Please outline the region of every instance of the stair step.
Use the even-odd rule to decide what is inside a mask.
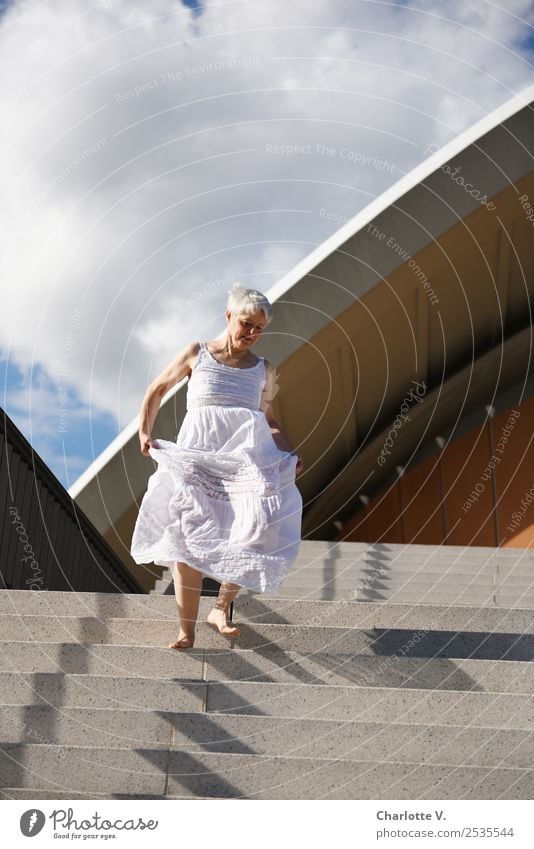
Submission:
[[[465,692],[402,688],[336,685],[285,684],[248,682],[209,682],[208,687],[206,709],[208,713],[269,716],[296,719],[317,719],[344,722],[363,722],[398,723],[463,727],[467,725],[482,726],[486,728],[508,728],[534,730],[534,702],[530,694],[512,694],[473,691]]]
[[[458,766],[452,770],[449,761],[421,765],[418,760],[400,762],[394,759],[381,763],[333,758],[274,757],[257,755],[176,751],[156,748],[118,749],[14,743],[4,745],[0,755],[0,772],[4,777],[3,786],[59,791],[138,794],[163,796],[277,799],[464,799],[532,799],[534,791],[534,769],[480,765]]]
[[[529,728],[487,727],[479,716],[473,723],[465,722],[460,725],[427,724],[411,722],[403,716],[399,722],[320,718],[308,715],[304,718],[224,713],[183,713],[113,709],[28,706],[0,707],[0,722],[3,744],[103,747],[120,750],[145,748],[169,750],[193,755],[206,753],[261,755],[276,757],[323,758],[364,762],[448,763],[453,766],[469,765],[531,769],[534,753],[534,736]]]
[[[317,628],[295,625],[277,625],[261,624],[250,626],[246,623],[241,623],[241,634],[235,642],[234,651],[253,648],[263,650],[270,646],[287,650],[380,655],[403,654],[409,652],[411,656],[462,658],[472,657],[483,659],[504,659],[530,661],[534,658],[534,635],[513,633],[507,634],[480,632],[463,632],[439,630],[415,632],[412,628],[399,629],[374,627],[365,629],[328,627]]]
[[[486,660],[482,659],[397,656],[386,657],[369,655],[287,652],[275,648],[260,651],[248,650],[225,652],[206,652],[206,680],[211,681],[237,682],[290,683],[328,685],[353,685],[371,687],[435,689],[441,691],[477,691],[533,694],[534,690],[534,664],[511,660]]]
[[[285,579],[283,585],[299,580],[305,583],[330,580],[377,581],[391,582],[420,581],[430,584],[437,583],[440,579],[450,584],[461,581],[467,584],[471,581],[482,583],[495,581],[502,583],[508,581],[513,585],[534,586],[534,568],[521,566],[501,571],[494,565],[490,567],[484,566],[469,566],[441,567],[433,565],[423,568],[406,569],[403,562],[395,565],[390,569],[376,569],[347,564],[343,567],[335,566],[304,566],[299,569],[293,568]]]
[[[534,633],[534,620],[531,609],[488,608],[473,609],[473,606],[457,606],[430,604],[408,604],[374,601],[341,600],[334,602],[320,600],[267,598],[245,591],[238,595],[234,603],[234,621],[272,624],[331,625],[347,627],[417,627]],[[18,615],[55,617],[66,618],[66,627],[72,617],[81,619],[76,628],[88,628],[91,620],[97,633],[113,625],[113,620],[129,620],[131,630],[137,629],[138,620],[158,621],[158,627],[169,627],[169,642],[178,628],[178,614],[174,600],[162,596],[110,594],[102,598],[92,593],[31,593],[16,590],[15,600],[10,606],[5,602],[6,596],[0,593],[0,609],[9,616]],[[212,605],[208,599],[200,599],[199,624],[203,622]],[[66,594],[72,596],[72,603],[67,606],[63,598]],[[48,600],[41,597],[48,594]]]
[[[91,706],[73,707],[60,703],[52,706],[44,704],[0,705],[0,729],[2,744],[8,743],[83,746],[87,747],[134,748],[146,747],[168,749],[171,743],[173,723],[178,714],[162,710],[125,709],[119,702],[103,709]]]
[[[322,575],[313,580],[308,574],[298,578],[288,577],[283,585],[283,591],[290,587],[315,588],[332,586],[360,592],[370,590],[376,590],[391,593],[404,590],[417,594],[428,592],[447,592],[458,596],[464,593],[490,593],[501,589],[510,592],[534,593],[534,584],[531,578],[516,578],[493,575],[480,577],[476,575],[450,576],[444,575],[420,575],[415,574],[401,574],[378,578],[354,575]]]
[[[0,788],[0,800],[54,800],[58,799],[75,800],[114,799],[121,800],[133,800],[142,799],[146,801],[159,800],[187,799],[192,800],[211,800],[219,797],[205,797],[201,796],[187,797],[176,795],[164,795],[113,793],[108,792],[102,793],[93,792],[89,793],[79,793],[72,791],[67,791],[47,790],[32,788],[17,787],[15,788]]]
[[[286,581],[281,586],[276,598],[294,598],[306,600],[358,600],[361,596],[363,600],[384,599],[393,603],[414,604],[427,603],[489,606],[495,604],[494,595],[498,592],[505,599],[513,599],[513,606],[521,606],[528,608],[534,606],[534,588],[523,587],[505,591],[489,580],[482,586],[453,583],[449,584],[443,581],[434,585],[403,582],[397,586],[385,583],[377,589],[370,585],[363,585],[358,580],[348,579],[325,578],[317,581]],[[525,603],[516,605],[516,601],[525,598]]]
[[[123,673],[120,677],[77,674],[66,675],[52,672],[28,673],[0,672],[0,688],[4,695],[4,704],[9,698],[9,705],[14,706],[36,705],[40,708],[50,706],[56,710],[64,707],[90,709],[95,708],[149,710],[168,710],[192,712],[202,711],[207,697],[206,682],[168,679],[129,677]]]
[[[318,588],[331,584],[345,588],[355,588],[361,585],[386,589],[390,590],[405,587],[412,589],[426,589],[431,588],[453,590],[457,593],[471,589],[492,590],[497,584],[497,575],[448,575],[444,573],[392,573],[386,576],[374,577],[362,574],[348,572],[341,574],[318,571],[316,575],[311,574],[308,569],[297,575],[291,574],[286,578],[281,586],[283,589],[298,586],[304,588],[314,586]],[[532,586],[532,578],[516,578],[499,576],[500,584],[508,584],[513,588],[520,587],[527,589]]]
[[[284,599],[264,599],[253,595],[238,596],[234,604],[234,622],[284,624],[298,624],[312,626],[336,625],[342,627],[406,627],[436,629],[450,629],[476,631],[486,630],[507,632],[534,633],[534,618],[530,609],[484,608],[438,605],[413,605],[373,602],[341,601],[337,602]]]
[[[487,605],[492,603],[492,595],[496,593],[504,606],[522,606],[531,610],[534,606],[534,579],[530,576],[493,574],[489,575],[462,575],[401,573],[378,577],[356,574],[321,574],[314,576],[304,571],[298,574],[290,574],[281,585],[275,598],[298,598],[314,600],[335,600],[339,598],[353,599],[363,597],[369,600],[378,597],[390,599],[395,603],[414,603],[471,604]],[[161,587],[149,597],[172,598],[165,591],[165,587]],[[243,590],[238,598],[247,591]]]
[[[401,556],[421,556],[430,557],[441,556],[446,559],[451,560],[460,557],[482,558],[521,559],[534,561],[534,549],[508,547],[440,545],[405,543],[390,543],[340,542],[324,540],[301,540],[297,558],[322,556],[335,557],[366,556],[382,559],[392,559]]]
[[[492,557],[488,558],[479,557],[461,556],[457,558],[436,557],[408,554],[394,558],[377,558],[365,556],[358,557],[308,558],[295,558],[291,571],[305,570],[336,569],[342,570],[347,569],[390,572],[401,571],[428,571],[432,572],[447,571],[461,572],[482,570],[497,571],[501,568],[507,571],[513,571],[520,568],[527,570],[534,568],[534,563],[532,559]],[[160,580],[173,578],[169,570],[165,570],[162,574]]]
[[[489,607],[517,607],[528,609],[534,609],[534,592],[519,590],[511,592],[495,587],[489,587],[486,591],[472,590],[468,591],[460,587],[445,589],[440,588],[415,590],[407,587],[391,590],[385,588],[377,590],[367,587],[359,589],[354,585],[340,586],[334,582],[319,587],[289,586],[283,585],[277,598],[308,600],[339,601],[357,600],[370,602],[379,601],[395,604],[409,604],[413,605],[426,604]]]
[[[388,591],[387,589],[375,590],[366,588],[358,591],[357,596],[361,601],[390,601],[394,603],[427,604],[490,607],[534,609],[534,591],[504,590],[497,587],[487,591],[450,589],[446,591],[436,589],[416,591],[407,587],[396,590]]]
[[[108,645],[104,644],[84,645],[80,643],[17,641],[2,641],[0,645],[0,668],[6,672],[13,671],[28,673],[39,673],[60,672],[66,674],[91,674],[103,676],[120,676],[124,675],[151,678],[177,678],[189,680],[202,680],[204,656],[204,648],[195,648],[180,652],[159,646]]]
[[[534,552],[516,549],[507,553],[504,549],[491,550],[484,554],[473,554],[469,550],[459,553],[455,556],[441,552],[414,552],[410,547],[401,552],[384,555],[376,554],[367,551],[339,553],[337,552],[316,554],[309,552],[303,554],[299,553],[294,562],[295,567],[350,565],[373,568],[406,568],[432,566],[442,566],[446,568],[461,567],[464,563],[475,567],[506,565],[509,569],[516,565],[534,566]],[[171,574],[169,568],[162,571],[161,577]]]
[[[125,746],[141,743],[168,745],[171,739],[169,728],[176,716],[215,713],[220,717],[245,715],[278,718],[343,722],[371,722],[464,727],[470,725],[492,729],[534,730],[534,705],[531,695],[471,691],[467,692],[346,685],[314,685],[216,681],[190,686],[170,682],[146,683],[133,692],[130,679],[123,679],[112,687],[108,678],[101,682],[93,676],[80,676],[68,687],[57,677],[32,683],[27,675],[24,685],[15,686],[9,704],[0,705],[0,733],[4,742],[71,743],[75,745],[102,745],[105,736],[108,745]]]
[[[105,620],[112,617],[129,619],[159,619],[178,623],[178,610],[174,596],[168,597],[155,594],[137,594],[74,592],[56,592],[16,590],[0,590],[0,614],[17,614],[51,616],[50,615],[100,619]],[[201,597],[199,607],[199,619],[204,618],[213,606],[213,601],[206,597]]]
[[[491,659],[534,660],[534,634],[509,632],[501,633],[489,633],[485,631],[429,630],[414,631],[413,627],[385,628],[370,624],[361,628],[347,627],[257,623],[240,622],[241,635],[235,640],[229,640],[205,624],[197,626],[197,646],[208,649],[219,648],[225,643],[235,651],[253,648],[261,650],[271,646],[286,650],[384,655],[410,652],[411,656],[427,656],[470,657]],[[138,645],[162,647],[176,635],[176,626],[157,620],[139,620],[111,619],[103,621],[92,618],[27,616],[4,614],[0,619],[0,635],[5,642],[8,635],[11,642],[45,639],[49,642],[80,642],[88,644],[123,645],[130,641]]]
[[[79,652],[80,646],[70,646],[74,651],[65,653],[61,644],[43,644],[38,650],[33,643],[3,643],[0,655],[12,670],[0,673],[0,686],[13,702],[15,697],[21,705],[29,701],[28,693],[41,694],[55,705],[53,693],[59,691],[57,704],[65,704],[69,684],[78,699],[92,691],[93,706],[108,706],[108,700],[138,707],[193,710],[203,696],[205,681],[229,681],[314,684],[350,684],[374,687],[402,687],[445,690],[472,690],[514,693],[534,693],[534,665],[520,661],[455,658],[394,656],[388,657],[366,654],[283,651],[275,646],[260,650],[189,650],[185,652],[163,651],[153,648],[140,649],[127,647],[95,646]],[[182,684],[191,697],[198,693],[190,702],[183,694]],[[105,680],[112,682],[106,690]],[[92,681],[91,676],[102,680]]]
[[[192,754],[211,752],[258,755],[277,757],[332,758],[362,762],[448,763],[454,766],[470,765],[530,769],[533,763],[534,749],[534,734],[523,729],[487,728],[474,726],[460,727],[363,721],[358,722],[310,718],[303,719],[240,715],[203,714],[189,715],[175,715],[174,736],[171,749]]]
[[[177,616],[172,619],[148,619],[110,618],[50,615],[1,614],[0,618],[0,640],[11,641],[27,641],[31,640],[53,642],[119,645],[167,647],[169,643],[177,638],[179,630]],[[221,647],[221,639],[229,645],[230,641],[213,628],[201,620],[196,627],[197,642],[203,647]]]

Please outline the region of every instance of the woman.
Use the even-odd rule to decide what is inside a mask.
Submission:
[[[180,621],[179,637],[168,648],[184,649],[193,647],[203,574],[221,581],[219,595],[206,621],[226,637],[238,637],[240,629],[228,622],[229,607],[241,587],[274,595],[296,557],[300,542],[302,499],[294,480],[304,465],[270,410],[275,391],[274,369],[265,358],[254,355],[251,349],[272,319],[272,306],[261,292],[235,285],[230,293],[226,311],[227,327],[224,335],[211,342],[194,342],[183,349],[148,387],[141,408],[139,434],[141,452],[157,461],[158,467],[149,479],[147,490],[142,500],[131,543],[131,554],[136,563],[153,563],[171,567]],[[151,437],[152,427],[163,395],[187,375],[187,410],[175,443]]]

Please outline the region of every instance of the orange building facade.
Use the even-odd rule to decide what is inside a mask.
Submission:
[[[534,437],[534,395],[522,402],[485,419],[480,425],[457,437],[449,439],[441,449],[435,442],[435,453],[409,468],[400,470],[397,479],[370,500],[347,522],[337,536],[337,540],[413,544],[437,544],[534,548],[534,470],[532,445]]]

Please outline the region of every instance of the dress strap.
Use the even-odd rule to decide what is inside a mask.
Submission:
[[[197,357],[197,358],[192,368],[196,369],[204,355],[206,349],[205,344],[203,341],[198,340],[199,347],[199,351]]]

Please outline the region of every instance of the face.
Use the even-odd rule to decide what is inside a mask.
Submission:
[[[264,313],[260,310],[259,312],[250,314],[239,314],[233,317],[230,311],[226,311],[226,315],[228,322],[227,331],[234,346],[245,349],[254,345],[257,340],[261,335],[267,323]]]

